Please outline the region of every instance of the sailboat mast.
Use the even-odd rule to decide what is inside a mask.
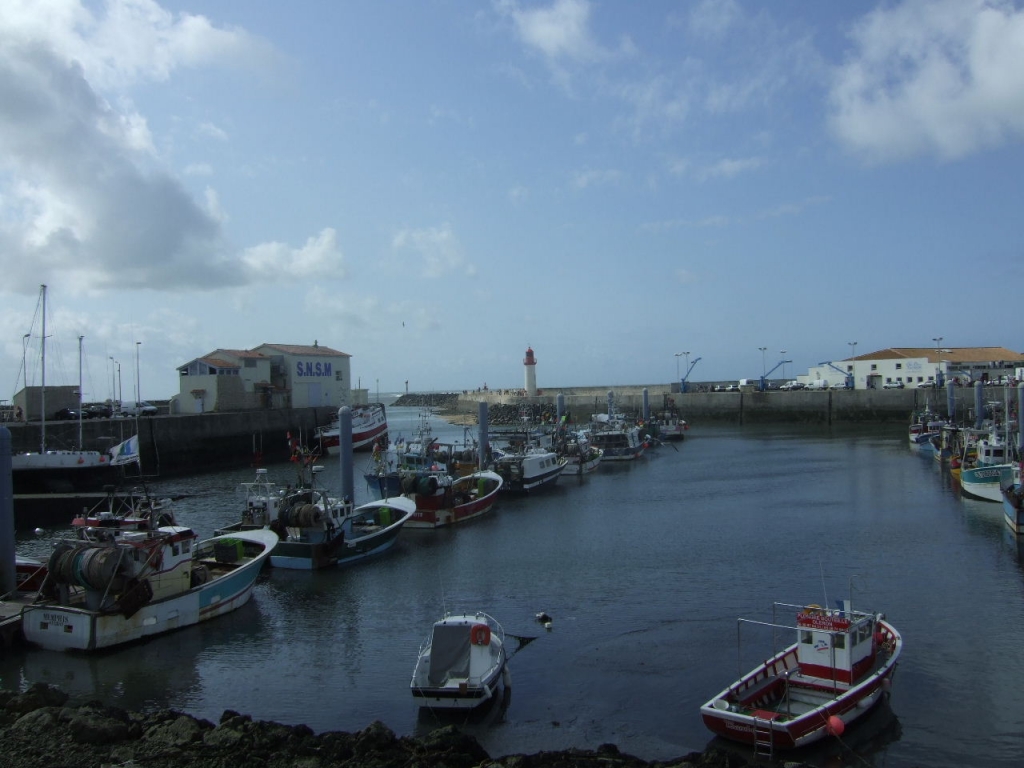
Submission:
[[[83,400],[82,395],[82,344],[84,336],[80,335],[78,339],[79,343],[79,370],[78,393],[79,397],[78,406],[78,448],[81,452],[83,448],[83,427],[82,422],[83,418],[82,405]]]
[[[42,324],[41,345],[41,385],[40,406],[41,428],[41,444],[40,453],[45,455],[46,449],[46,407],[45,403],[46,381],[46,294],[47,286],[42,283],[41,289]]]

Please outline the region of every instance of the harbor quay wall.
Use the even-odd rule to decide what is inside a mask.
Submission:
[[[607,413],[609,391],[616,409],[627,414],[643,413],[644,389],[652,415],[663,407],[666,396],[672,400],[680,415],[690,423],[715,422],[738,424],[771,423],[888,423],[908,421],[912,411],[930,406],[936,412],[946,416],[948,395],[945,390],[908,389],[894,390],[754,391],[751,387],[739,392],[679,392],[678,385],[551,388],[531,397],[514,390],[473,391],[459,394],[454,407],[459,414],[477,414],[479,402],[487,402],[488,406],[531,405],[555,408],[559,394],[564,397],[564,406],[577,423],[589,421],[593,413]],[[971,387],[955,389],[955,416],[957,420],[974,419],[975,393]],[[1003,400],[1002,387],[987,387],[984,401]]]
[[[315,429],[332,421],[338,410],[332,407],[308,407],[289,409],[265,409],[246,411],[146,417],[138,419],[139,450],[142,474],[149,476],[178,476],[241,467],[263,463],[269,464],[287,461],[292,455],[289,434],[311,447]],[[85,449],[104,451],[130,437],[136,430],[136,420],[101,419],[82,422],[82,444]],[[39,451],[41,437],[39,423],[12,423],[7,425],[11,432],[12,450],[16,453]],[[47,445],[50,450],[72,449],[78,443],[78,422],[47,422]]]

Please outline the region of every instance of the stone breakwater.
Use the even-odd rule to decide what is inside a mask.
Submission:
[[[557,416],[557,405],[547,403],[499,404],[488,405],[488,424],[498,426],[517,426],[522,424],[525,415],[530,425],[556,422]],[[396,406],[433,408],[440,415],[453,423],[472,424],[478,423],[476,412],[468,414],[459,411],[459,395],[455,393],[447,394],[410,394],[399,397],[392,405]],[[589,412],[584,420],[589,421]],[[574,416],[570,410],[569,415]]]
[[[328,768],[334,766],[366,768],[680,768],[740,768],[750,763],[733,753],[715,748],[667,761],[648,762],[620,752],[614,745],[603,745],[596,750],[574,750],[508,755],[493,760],[475,739],[450,724],[419,738],[398,737],[379,721],[356,733],[330,732],[316,734],[306,725],[290,726],[256,720],[228,709],[216,724],[168,709],[147,713],[129,712],[97,702],[68,707],[69,695],[52,686],[37,683],[22,693],[0,690],[0,768],[89,768],[123,766],[142,768]]]

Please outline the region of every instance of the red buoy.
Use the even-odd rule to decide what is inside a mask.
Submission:
[[[845,722],[839,717],[834,715],[829,717],[827,725],[827,731],[829,735],[836,736],[841,736],[845,729]]]

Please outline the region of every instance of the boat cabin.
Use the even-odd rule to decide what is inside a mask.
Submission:
[[[810,605],[797,615],[797,659],[801,676],[817,678],[832,683],[853,684],[872,668],[875,660],[876,644],[874,635],[875,619],[873,615],[839,610],[828,610]]]

